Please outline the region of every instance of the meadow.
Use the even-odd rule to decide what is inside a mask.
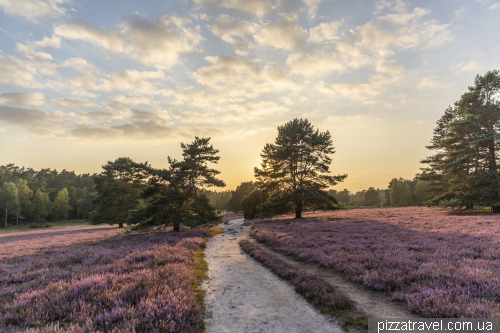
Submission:
[[[391,293],[393,301],[405,302],[411,311],[425,317],[456,317],[479,318],[500,316],[500,278],[499,274],[500,264],[500,220],[498,215],[451,215],[442,210],[423,207],[397,208],[356,209],[339,211],[306,213],[304,219],[297,220],[287,216],[281,216],[271,220],[256,221],[252,235],[259,241],[274,249],[294,256],[304,261],[317,263],[340,273],[352,280],[375,290]]]
[[[90,243],[78,230],[41,231],[10,236],[24,239],[24,244],[37,244],[25,252],[19,252],[13,256],[5,256],[0,262],[0,331],[7,332],[194,332],[202,323],[202,308],[197,302],[193,288],[195,281],[194,263],[196,251],[202,249],[206,244],[207,233],[203,231],[189,231],[178,233],[132,234],[117,234],[116,229],[102,228],[92,230],[89,236],[100,241]],[[2,245],[10,238],[4,235],[0,239]],[[54,246],[58,237],[64,246]],[[42,246],[48,240],[50,246]],[[34,247],[38,253],[31,254]]]

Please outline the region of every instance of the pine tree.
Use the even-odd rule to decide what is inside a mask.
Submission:
[[[236,189],[232,194],[231,198],[229,201],[229,207],[232,211],[237,212],[242,210],[241,201],[242,203],[243,198],[249,194],[255,189],[255,184],[251,181],[249,182],[243,182],[239,185],[238,185]]]
[[[149,205],[131,213],[127,219],[127,223],[133,225],[132,230],[146,229],[157,226],[173,226],[175,231],[180,231],[180,225],[193,226],[217,222],[219,218],[209,200],[202,192],[204,187],[224,187],[225,183],[215,177],[221,172],[208,167],[208,163],[217,163],[220,157],[216,155],[220,152],[212,147],[209,143],[210,138],[195,138],[194,142],[187,144],[182,143],[181,147],[183,151],[183,160],[179,161],[168,157],[169,169],[155,169],[146,164],[135,164],[148,179],[148,184],[141,196],[149,201]]]
[[[105,223],[114,224],[118,224],[119,228],[122,228],[130,211],[138,209],[141,203],[140,197],[141,191],[141,177],[140,170],[130,158],[121,157],[113,162],[109,161],[107,164],[102,166],[103,170],[101,174],[93,176],[97,195],[94,202],[96,209],[91,216],[93,224],[100,224]]]
[[[498,97],[500,90],[500,77],[498,70],[488,72],[483,76],[477,76],[474,83],[453,107],[449,107],[438,121],[431,144],[427,148],[435,151],[435,154],[421,161],[429,165],[422,169],[423,173],[419,176],[420,180],[430,180],[427,205],[438,205],[452,207],[464,207],[470,210],[474,205],[481,206],[490,206],[493,212],[500,212],[500,196],[499,189],[500,181],[497,158],[500,141],[500,103]]]
[[[273,144],[266,144],[261,154],[262,159],[261,168],[254,168],[255,176],[258,180],[258,188],[265,192],[270,199],[260,207],[270,215],[294,211],[296,218],[301,218],[304,206],[310,206],[315,209],[335,209],[338,201],[324,190],[346,179],[347,175],[328,176],[331,160],[330,155],[335,153],[330,134],[328,131],[322,133],[314,129],[311,123],[306,119],[295,119],[278,128],[278,135]]]
[[[368,206],[380,206],[380,199],[379,195],[377,191],[374,187],[370,187],[365,193],[365,205]]]

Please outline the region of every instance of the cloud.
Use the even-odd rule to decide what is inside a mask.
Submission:
[[[19,106],[31,105],[34,106],[41,106],[45,104],[44,98],[45,98],[44,94],[39,92],[29,93],[20,92],[18,93],[8,93],[0,94],[0,102],[3,103]]]
[[[316,86],[319,92],[328,95],[332,97],[339,95],[343,97],[355,100],[365,100],[376,96],[380,93],[374,89],[371,84],[362,83],[348,84],[344,84],[338,83],[330,84],[320,81]]]
[[[387,21],[394,24],[400,25],[404,25],[412,23],[419,20],[422,17],[430,13],[430,10],[426,9],[423,9],[416,7],[413,12],[414,13],[408,13],[405,11],[399,13],[384,15],[386,16],[379,16],[378,19]]]
[[[21,16],[31,21],[36,22],[38,18],[43,17],[58,17],[62,16],[66,14],[66,10],[60,6],[69,1],[65,0],[0,0],[0,5],[3,9],[6,14]]]
[[[110,119],[119,117],[120,116],[116,114],[111,112],[101,111],[92,111],[88,112],[78,112],[78,116],[91,119],[96,119],[102,122]]]
[[[128,105],[149,104],[150,104],[150,99],[145,97],[138,96],[132,95],[122,96],[124,95],[120,95],[109,99],[107,103],[113,108],[121,109],[125,109]]]
[[[275,23],[266,23],[258,33],[254,35],[254,39],[258,44],[271,46],[277,49],[282,49],[290,51],[297,50],[301,48],[307,37],[307,32],[296,20],[283,19]]]
[[[496,3],[491,5],[488,7],[489,10],[493,10],[499,8],[500,8],[500,3]]]
[[[450,67],[452,69],[456,72],[461,72],[476,71],[479,69],[479,65],[477,61],[472,61],[468,62],[463,62],[457,63],[457,64]]]
[[[321,43],[326,41],[329,42],[336,40],[340,40],[339,31],[340,27],[344,24],[344,19],[339,21],[325,22],[320,24],[310,29],[309,33],[309,37],[307,41],[310,43]]]
[[[93,103],[87,102],[88,101],[72,98],[59,98],[61,99],[56,99],[52,100],[53,103],[58,106],[70,109],[81,108],[89,108],[96,107],[97,105]]]
[[[121,31],[108,31],[103,28],[97,28],[85,23],[80,23],[72,25],[59,25],[54,27],[54,33],[58,36],[68,39],[82,40],[119,54],[136,59],[142,63],[164,69],[169,69],[178,62],[179,54],[193,52],[195,48],[203,39],[198,27],[186,27],[193,22],[188,18],[173,16],[165,16],[152,21],[135,17],[130,21],[117,24]]]
[[[318,5],[321,1],[322,0],[303,0],[303,1],[307,7],[308,17],[310,19],[314,19],[317,13],[317,9]]]
[[[417,89],[422,90],[430,89],[434,89],[440,86],[441,85],[438,81],[434,80],[438,77],[434,76],[430,76],[432,77],[426,77],[421,79],[421,80],[417,86]]]
[[[253,22],[242,20],[237,20],[228,15],[220,15],[210,27],[212,33],[231,45],[235,46],[237,50],[237,54],[243,55],[247,54],[249,50],[253,48],[254,46],[247,36],[253,35],[255,33],[259,30],[259,25]]]
[[[94,89],[107,91],[114,90],[132,90],[139,93],[150,94],[155,94],[158,92],[155,86],[158,81],[162,81],[166,78],[162,70],[154,71],[147,71],[127,70],[123,72],[116,72],[110,75],[106,76],[100,78],[98,86],[93,86]],[[92,81],[88,81],[89,85],[92,85]]]
[[[98,72],[97,68],[90,64],[88,64],[86,60],[81,58],[71,58],[66,60],[60,65],[63,67],[69,67],[74,69],[79,72],[84,73],[89,73]]]
[[[137,120],[128,123],[106,127],[82,126],[78,126],[71,131],[72,135],[79,138],[117,138],[124,137],[136,139],[150,139],[171,137],[177,133],[176,129],[172,128],[165,121],[157,120],[141,121]]]
[[[32,87],[35,80],[36,70],[35,68],[21,61],[15,57],[11,56],[3,57],[5,56],[0,55],[0,82],[17,85],[24,87]]]
[[[269,14],[273,8],[269,1],[265,0],[193,0],[198,5],[213,7],[224,7],[230,9],[234,9],[249,13],[256,16],[261,16]]]
[[[37,109],[29,109],[0,105],[0,120],[9,124],[16,125],[35,126],[42,125],[49,122],[50,117],[48,113]]]
[[[256,98],[260,93],[284,90],[297,90],[301,88],[291,80],[287,71],[276,63],[269,63],[262,69],[258,60],[245,60],[230,56],[218,56],[216,57],[205,57],[212,65],[203,67],[195,71],[193,75],[198,82],[211,88],[221,92],[226,96],[232,98],[236,97],[251,98]],[[200,95],[204,100],[207,96]]]
[[[291,73],[307,76],[313,76],[322,75],[329,72],[345,72],[349,70],[356,69],[369,63],[371,59],[358,47],[342,42],[338,42],[335,46],[336,50],[332,51],[323,51],[301,52],[289,55],[286,61]]]

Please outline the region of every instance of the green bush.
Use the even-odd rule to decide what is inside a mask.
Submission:
[[[42,227],[42,224],[37,223],[33,223],[29,225],[30,230],[31,229],[40,228]]]
[[[49,228],[52,226],[48,223],[46,223],[41,227],[45,228]]]
[[[241,206],[243,210],[245,220],[246,219],[252,219],[256,217],[260,213],[259,206],[267,200],[267,195],[260,191],[261,190],[256,189],[246,196],[245,196],[241,202]]]

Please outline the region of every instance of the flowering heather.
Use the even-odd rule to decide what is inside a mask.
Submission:
[[[4,234],[0,234],[0,260],[10,258],[34,254],[39,251],[49,248],[67,246],[71,244],[93,241],[104,239],[123,233],[123,230],[115,227],[85,227],[83,228],[60,229],[58,230],[41,230],[27,231]]]
[[[290,267],[280,260],[264,252],[254,245],[245,240],[241,240],[240,245],[248,254],[268,268],[274,273],[283,279],[291,282],[297,292],[312,304],[325,312],[335,313],[340,310],[349,309],[352,305],[351,301],[344,296],[336,292],[333,287],[321,280],[307,273]]]
[[[305,219],[299,220],[282,218],[277,220],[256,222],[252,233],[258,241],[263,242],[275,249],[307,261],[318,263],[324,267],[333,269],[358,282],[374,289],[391,293],[393,300],[406,302],[410,310],[425,317],[463,317],[476,318],[500,316],[500,277],[498,273],[500,268],[499,217],[494,215],[458,216],[448,215],[441,211],[422,207],[416,208],[403,208],[357,209],[342,211],[310,213]]]
[[[46,250],[39,254],[8,259],[0,261],[0,332],[44,332],[50,328],[61,332],[193,332],[202,322],[201,308],[196,302],[192,289],[194,274],[192,267],[194,258],[193,251],[206,246],[204,238],[207,234],[201,231],[117,236],[97,243]]]

